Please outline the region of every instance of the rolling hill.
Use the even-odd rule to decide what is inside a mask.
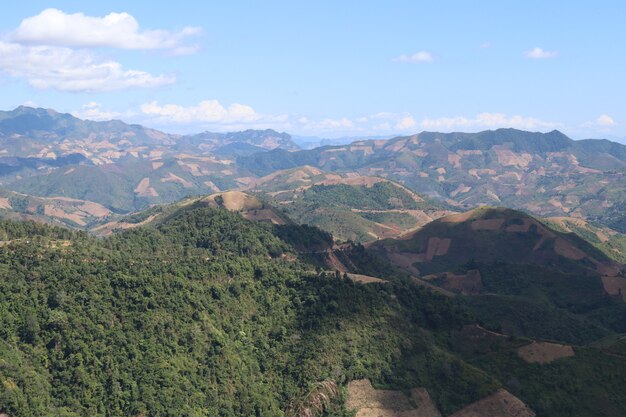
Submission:
[[[624,272],[624,266],[610,259],[602,252],[573,233],[562,233],[552,229],[527,214],[515,210],[500,208],[482,207],[465,213],[448,215],[430,223],[416,231],[407,233],[398,239],[391,239],[373,243],[371,249],[399,259],[404,256],[413,260],[411,267],[418,265],[425,273],[442,272],[442,268],[456,268],[469,262],[501,262],[515,264],[527,264],[549,266],[559,266],[585,274],[616,276]]]
[[[266,175],[276,170],[293,168],[308,165],[328,172],[341,173],[355,172],[364,176],[381,176],[401,183],[419,193],[463,209],[486,205],[498,205],[522,209],[541,216],[565,216],[591,219],[623,232],[623,210],[618,209],[626,202],[626,146],[605,140],[572,140],[558,131],[536,133],[510,129],[499,129],[475,133],[449,133],[423,132],[416,135],[385,140],[360,141],[341,146],[329,146],[294,152],[275,150],[238,158],[238,164],[258,175]]]
[[[332,234],[339,240],[350,240],[358,242],[366,242],[382,238],[397,236],[408,230],[421,226],[440,216],[449,213],[443,206],[423,198],[400,184],[380,177],[371,177],[354,174],[338,174],[326,173],[314,167],[305,166],[300,168],[278,171],[255,180],[246,189],[250,192],[259,194],[266,200],[281,208],[287,216],[297,223],[316,226]]]
[[[552,337],[575,343],[587,343],[609,331],[624,332],[626,328],[619,322],[625,317],[626,309],[621,289],[626,283],[626,266],[610,258],[603,252],[574,233],[559,232],[527,214],[508,209],[484,207],[464,213],[443,217],[399,238],[373,242],[367,250],[384,257],[420,281],[439,287],[451,294],[459,294],[471,310],[493,328],[502,329],[508,334],[545,338]]]

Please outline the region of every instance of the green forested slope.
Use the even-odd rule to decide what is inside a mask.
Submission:
[[[329,238],[316,228],[252,223],[227,210],[194,204],[169,213],[157,223],[98,240],[85,234],[32,223],[0,222],[0,411],[13,416],[280,416],[301,401],[316,383],[330,379],[342,386],[352,379],[370,378],[376,386],[400,389],[425,386],[444,416],[504,386],[547,416],[586,416],[594,405],[608,416],[623,416],[625,396],[618,389],[601,396],[604,367],[595,368],[594,347],[563,365],[551,378],[539,378],[544,371],[511,359],[505,345],[483,356],[467,355],[454,344],[454,334],[475,320],[459,302],[418,287],[410,281],[384,274],[384,268],[359,246],[341,255],[357,259],[363,273],[376,271],[389,282],[364,285],[330,274],[314,272],[316,265],[299,260],[299,251],[310,253]],[[325,411],[326,416],[348,416],[340,394]],[[611,356],[611,382],[625,373],[623,357]],[[583,400],[588,404],[578,412],[569,413]],[[578,388],[587,385],[591,394],[584,397]],[[513,347],[528,342],[511,338]],[[568,383],[566,391],[555,388]],[[518,376],[513,382],[508,371]]]
[[[470,321],[457,304],[407,283],[364,285],[312,273],[313,267],[285,259],[285,254],[295,250],[275,235],[271,226],[251,223],[228,211],[195,206],[176,212],[156,227],[138,229],[103,240],[31,223],[0,223],[0,235],[4,239],[0,260],[0,408],[12,416],[67,415],[280,416],[290,403],[299,400],[313,383],[330,377],[340,383],[366,376],[379,383],[407,386],[438,381],[431,394],[443,410],[450,411],[485,395],[498,387],[497,381],[445,351],[446,333]],[[415,371],[403,376],[395,371],[408,362],[418,364]],[[340,404],[330,413],[343,413]]]

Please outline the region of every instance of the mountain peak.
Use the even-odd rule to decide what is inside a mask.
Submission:
[[[15,115],[31,114],[36,115],[45,115],[52,116],[59,115],[62,114],[53,109],[49,109],[38,107],[33,107],[24,105],[20,105],[13,110],[9,112]],[[68,115],[70,114],[65,114]]]

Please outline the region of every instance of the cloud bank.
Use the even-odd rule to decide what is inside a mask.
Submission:
[[[19,26],[9,37],[12,41],[23,44],[87,48],[102,47],[108,47],[122,49],[141,49],[146,50],[188,48],[182,43],[186,38],[199,34],[202,30],[197,27],[186,27],[179,31],[175,32],[164,30],[140,30],[138,21],[131,15],[127,13],[111,13],[102,17],[87,16],[82,13],[69,14],[57,9],[51,8],[44,10],[37,15],[24,19]]]
[[[197,46],[183,43],[189,37],[199,34],[201,30],[195,27],[186,27],[176,32],[164,30],[141,30],[136,19],[128,13],[111,13],[102,17],[87,16],[82,13],[69,14],[57,9],[46,9],[37,15],[24,19],[16,29],[0,39],[0,75],[24,79],[35,89],[53,89],[65,92],[105,92],[130,88],[156,88],[175,83],[176,77],[171,74],[155,74],[142,70],[124,68],[121,62],[101,56],[90,48],[136,49],[151,50],[160,49],[172,54],[187,54],[197,50]]]

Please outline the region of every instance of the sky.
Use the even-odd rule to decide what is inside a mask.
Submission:
[[[21,105],[50,108],[92,120],[120,119],[175,133],[271,128],[299,135],[326,137],[408,134],[423,131],[476,131],[505,127],[537,131],[560,130],[574,138],[626,139],[626,2],[622,1],[415,1],[184,1],[43,1],[13,2],[0,16],[0,109],[9,110]]]

